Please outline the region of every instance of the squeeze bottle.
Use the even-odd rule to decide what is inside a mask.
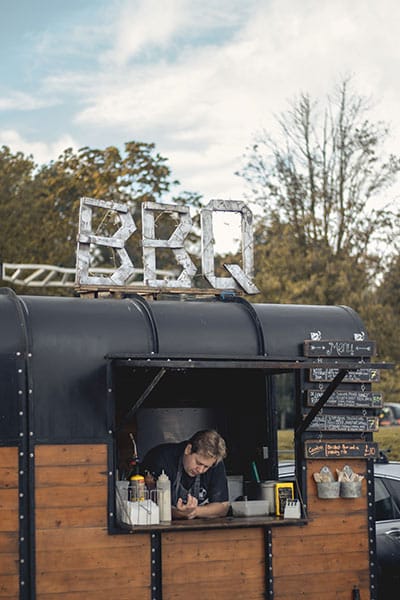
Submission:
[[[171,504],[171,484],[169,478],[163,469],[161,475],[158,477],[156,485],[157,495],[157,499],[159,507],[160,517],[160,522],[166,522],[171,521],[172,517]]]
[[[145,499],[145,481],[143,476],[139,474],[131,476],[129,481],[128,492],[128,499],[135,502],[142,501]]]

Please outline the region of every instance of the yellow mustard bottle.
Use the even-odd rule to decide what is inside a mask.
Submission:
[[[139,501],[143,501],[145,498],[145,481],[143,476],[139,474],[135,474],[130,477],[129,485],[128,490],[128,499],[135,502]]]

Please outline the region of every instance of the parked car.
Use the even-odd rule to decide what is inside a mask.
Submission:
[[[379,600],[398,600],[400,587],[400,462],[377,462],[375,466],[375,507],[376,529],[376,538],[378,565],[378,580]]]
[[[389,462],[383,453],[375,464],[374,470],[376,537],[378,568],[378,600],[398,600],[400,596],[400,462],[393,461]],[[279,466],[279,480],[289,480],[294,478],[294,464],[290,462],[282,462]]]
[[[396,402],[388,402],[386,403],[385,404],[385,408],[389,408],[392,411],[393,425],[400,425],[400,403]]]
[[[400,403],[385,403],[380,412],[379,413],[379,426],[387,426],[400,425]]]

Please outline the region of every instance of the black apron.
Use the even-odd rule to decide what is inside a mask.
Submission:
[[[193,496],[199,500],[200,484],[200,475],[196,475],[192,484],[189,489],[185,488],[182,483],[183,465],[182,456],[179,460],[178,468],[176,477],[172,487],[172,505],[176,506],[178,499],[182,498],[185,502],[189,493]]]

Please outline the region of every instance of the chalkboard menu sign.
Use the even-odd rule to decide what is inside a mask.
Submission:
[[[380,370],[370,362],[369,357],[376,356],[376,343],[366,340],[318,340],[304,340],[304,355],[310,358],[315,364],[308,369],[308,376],[303,383],[303,422],[298,425],[298,433],[311,432],[324,432],[325,441],[307,440],[305,450],[307,458],[336,457],[346,458],[351,457],[367,458],[375,456],[377,449],[374,443],[348,441],[350,437],[363,438],[362,434],[379,431],[379,419],[375,414],[383,405],[382,393],[371,391],[372,384],[380,381]],[[329,438],[336,439],[341,432],[344,440],[331,442]]]
[[[304,345],[304,355],[310,357],[330,357],[334,358],[341,357],[368,357],[375,356],[376,352],[376,343],[372,341],[334,340],[305,340]]]
[[[334,459],[339,458],[351,459],[364,458],[376,458],[378,455],[378,446],[376,442],[342,441],[319,441],[305,441],[305,458],[312,459],[330,458]]]
[[[342,414],[337,414],[317,413],[307,428],[308,431],[330,431],[353,432],[372,432],[378,430],[378,417],[359,414],[354,415]]]
[[[344,382],[348,382],[371,383],[380,381],[380,374],[378,369],[366,368],[361,368],[354,371],[348,371],[342,381]],[[310,381],[319,382],[328,382],[333,380],[340,370],[336,368],[315,367],[310,369]]]
[[[325,404],[325,406],[343,408],[347,407],[352,408],[380,408],[383,404],[383,397],[381,393],[377,392],[358,390],[353,390],[341,389],[333,392]],[[307,406],[314,406],[323,394],[323,390],[309,389],[307,391]]]

